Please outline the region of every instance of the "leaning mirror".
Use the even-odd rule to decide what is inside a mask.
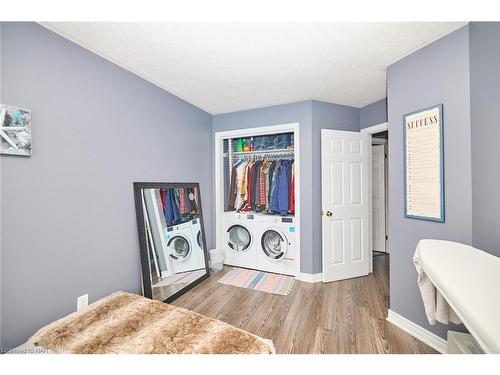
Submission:
[[[209,276],[208,259],[203,222],[200,189],[198,183],[158,183],[134,182],[134,192],[141,260],[143,295],[149,298],[169,302],[173,300]]]

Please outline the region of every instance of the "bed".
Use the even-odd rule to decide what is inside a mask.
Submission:
[[[272,341],[254,335],[216,319],[209,318],[191,311],[137,295],[123,292],[116,292],[98,301],[79,311],[62,318],[40,329],[23,345],[11,351],[11,353],[60,353],[83,354],[274,354],[275,350]]]

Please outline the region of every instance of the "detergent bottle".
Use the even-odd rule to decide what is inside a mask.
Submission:
[[[243,150],[243,139],[240,138],[236,143],[236,152],[242,152]]]

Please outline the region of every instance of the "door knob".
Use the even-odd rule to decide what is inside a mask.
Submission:
[[[322,215],[326,214],[326,216],[330,217],[334,214],[330,211],[328,209],[326,212],[322,211]]]

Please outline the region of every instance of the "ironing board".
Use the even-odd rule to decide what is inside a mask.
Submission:
[[[419,249],[419,260],[424,272],[458,316],[481,347],[487,353],[500,353],[500,258],[470,246],[454,242],[438,240],[421,240],[418,245]]]

